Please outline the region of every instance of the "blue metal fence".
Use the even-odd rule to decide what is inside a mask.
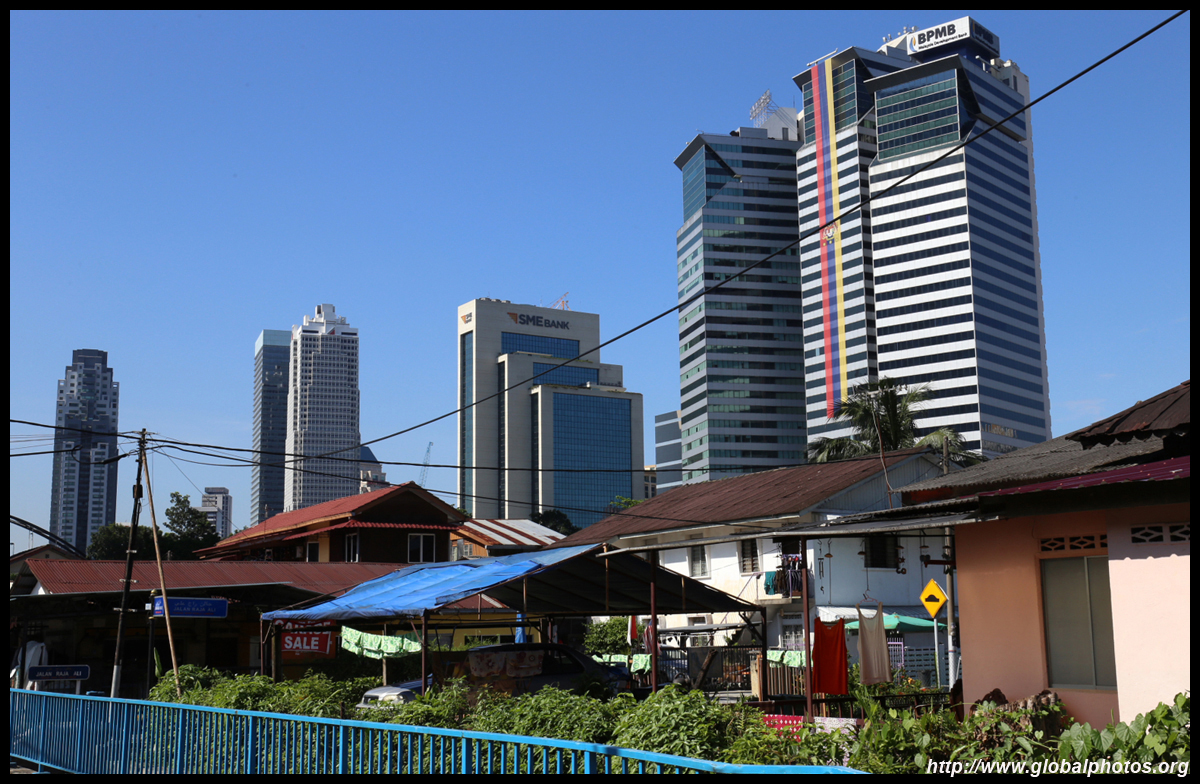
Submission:
[[[15,690],[10,690],[10,756],[38,766],[82,774],[168,774],[284,773],[289,774],[374,773],[855,773],[854,769],[836,767],[733,765],[589,743],[434,728],[218,709],[175,704]]]

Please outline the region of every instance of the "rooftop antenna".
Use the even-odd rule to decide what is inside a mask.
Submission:
[[[550,306],[552,309],[571,310],[568,301],[566,299],[570,292],[566,292]]]

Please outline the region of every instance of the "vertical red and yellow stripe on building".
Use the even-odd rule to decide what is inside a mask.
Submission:
[[[831,60],[825,60],[811,68],[815,127],[818,215],[819,225],[831,224],[820,231],[821,287],[825,350],[824,368],[825,372],[826,416],[833,417],[840,408],[840,402],[847,393],[846,345],[844,311],[843,258],[839,214],[840,192],[837,165],[838,150],[836,135]]]

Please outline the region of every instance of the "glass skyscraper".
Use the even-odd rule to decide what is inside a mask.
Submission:
[[[283,330],[262,330],[255,344],[254,390],[252,425],[252,449],[259,451],[251,471],[251,505],[250,524],[255,525],[284,510],[284,454],[287,444],[287,413],[291,332]]]
[[[684,172],[685,225],[679,234],[680,299],[722,277],[717,264],[750,264],[775,248],[762,246],[745,256],[731,256],[707,236],[750,237],[741,227],[724,236],[714,222],[730,222],[784,201],[746,200],[747,180],[763,172],[735,169],[717,143],[741,145],[744,165],[748,130],[758,146],[794,146],[797,234],[774,229],[776,248],[832,221],[821,234],[804,240],[796,257],[772,259],[770,275],[755,269],[735,291],[719,290],[681,313],[681,382],[684,482],[795,463],[806,439],[849,436],[852,428],[835,416],[854,385],[887,377],[908,385],[929,384],[933,398],[917,415],[918,436],[945,425],[957,429],[968,448],[992,455],[1044,440],[1051,434],[1030,120],[1026,112],[884,196],[881,192],[962,140],[973,137],[1029,101],[1028,79],[1012,61],[1000,59],[998,37],[968,17],[889,41],[876,52],[853,46],[816,62],[793,79],[803,93],[803,108],[791,129],[781,109],[761,128],[734,131],[739,139],[702,135],[675,162]],[[714,355],[763,353],[769,345],[730,330],[722,341],[712,331],[714,309],[761,310],[767,302],[776,313],[792,305],[802,322],[775,319],[774,341],[800,339],[789,383],[802,385],[791,406],[775,402],[767,425],[749,422],[751,414],[773,407],[761,394],[769,389],[788,394],[784,343],[774,342],[773,359]],[[763,427],[777,428],[775,455],[752,441],[770,439]],[[799,269],[788,277],[774,272],[788,262]],[[726,380],[725,362],[744,373]],[[702,193],[696,182],[701,165],[707,176]],[[802,437],[784,442],[784,427]],[[721,155],[726,172],[708,160]],[[767,363],[776,377],[767,388]],[[724,415],[738,409],[741,422]]]
[[[799,258],[795,247],[710,294],[705,290],[797,239],[795,158],[798,147],[795,110],[783,108],[768,116],[762,127],[740,128],[729,135],[699,134],[674,161],[683,177],[684,222],[677,234],[678,295],[681,305],[701,291],[703,297],[683,307],[679,319],[681,400],[680,424],[682,481],[698,481],[802,462],[805,444],[802,320]]]
[[[92,534],[101,527],[115,523],[118,464],[117,438],[119,399],[119,384],[114,381],[113,370],[107,364],[107,352],[93,349],[80,349],[72,352],[72,364],[66,367],[64,378],[57,383],[56,426],[54,445],[51,507],[49,519],[49,532],[70,542],[78,549],[86,552]]]
[[[598,352],[579,358],[599,344],[599,315],[524,305],[493,299],[476,299],[459,307],[459,406],[516,386],[459,414],[459,504],[477,518],[526,518],[533,512],[560,509],[580,528],[604,518],[617,496],[640,499],[644,491],[642,476],[642,398],[622,388],[622,367],[600,363]]]

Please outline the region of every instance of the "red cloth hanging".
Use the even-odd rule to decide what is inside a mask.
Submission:
[[[815,636],[813,652],[813,693],[838,694],[848,694],[848,661],[844,619],[840,619],[834,623],[826,623],[818,619],[815,624]]]

